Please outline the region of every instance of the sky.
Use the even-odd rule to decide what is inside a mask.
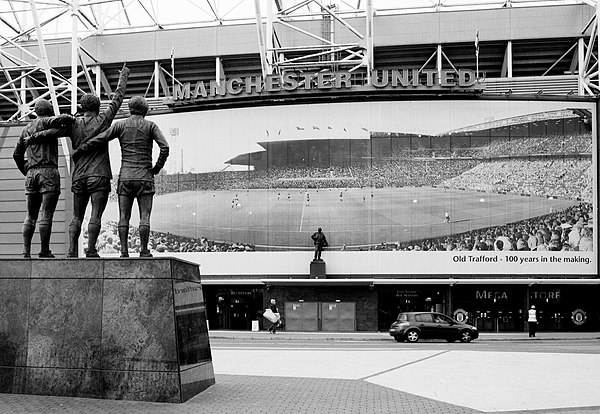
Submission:
[[[241,20],[254,20],[256,16],[254,0],[104,0],[79,0],[82,15],[79,27],[80,37],[91,35],[99,28],[114,30],[121,28],[129,31],[134,28],[143,27],[150,29],[157,29],[156,22],[165,27],[196,25],[200,23],[209,24],[227,24]],[[437,6],[441,10],[457,7],[481,8],[488,7],[501,7],[506,0],[371,0],[375,13],[384,14],[400,9],[406,11],[417,8],[435,11]],[[73,1],[57,0],[36,0],[36,8],[41,22],[51,21],[42,28],[46,37],[71,37],[71,14],[68,7]],[[29,1],[3,0],[0,4],[0,35],[12,38],[19,29],[24,30],[34,25]],[[364,10],[368,0],[320,0],[321,4],[327,5],[334,4],[342,11],[359,9]],[[514,6],[548,3],[548,0],[510,0]],[[266,17],[268,0],[260,0],[261,14]],[[282,0],[285,8],[300,3],[300,0]],[[318,11],[318,7],[314,2],[310,7],[313,12]],[[297,11],[305,13],[308,9],[304,7]],[[98,23],[98,28],[92,27],[91,22]],[[570,0],[555,0],[549,2],[566,1]]]

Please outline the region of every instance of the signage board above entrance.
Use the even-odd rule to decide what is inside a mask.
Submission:
[[[476,92],[482,92],[485,86],[477,79],[474,71],[468,69],[450,70],[445,69],[440,71],[429,69],[422,70],[411,68],[381,69],[373,70],[370,85],[366,81],[361,85],[361,79],[348,71],[310,73],[288,72],[264,76],[233,77],[228,79],[180,83],[174,86],[172,97],[167,99],[167,104],[194,102],[213,98],[229,98],[287,93],[302,93],[313,92],[320,93],[344,91],[349,92],[374,91],[384,89],[391,90],[420,91],[426,93],[441,91],[457,91],[466,90]]]

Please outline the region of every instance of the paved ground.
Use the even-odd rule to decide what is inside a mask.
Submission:
[[[213,358],[216,376],[216,384],[184,404],[169,404],[56,397],[0,394],[0,414],[90,413],[164,414],[217,413],[438,413],[520,412],[585,414],[600,413],[600,354],[537,354],[514,352],[475,352],[462,350],[403,347],[401,352],[372,348],[352,349],[327,347],[326,340],[357,341],[391,340],[387,334],[279,333],[276,338],[264,332],[212,332],[211,337],[220,344],[214,347]],[[600,338],[600,333],[542,333],[534,340],[593,339]],[[273,345],[239,349],[225,344],[266,338],[273,341]],[[498,341],[523,340],[524,334],[483,334],[479,341]],[[297,346],[292,339],[323,341],[323,346],[309,349]]]

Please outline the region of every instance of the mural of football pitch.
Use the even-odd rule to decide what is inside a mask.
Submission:
[[[320,226],[328,237],[330,248],[367,248],[383,243],[404,243],[445,236],[512,223],[557,212],[580,203],[572,200],[427,187],[404,187],[400,188],[267,189],[263,190],[187,191],[155,196],[151,222],[152,230],[188,238],[206,238],[213,241],[252,244],[259,250],[293,250],[312,249],[310,236]],[[118,222],[118,206],[116,202],[110,202],[104,215],[105,220]],[[131,224],[137,227],[138,219],[134,208]]]

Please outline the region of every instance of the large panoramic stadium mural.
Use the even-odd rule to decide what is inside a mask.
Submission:
[[[596,273],[597,265],[592,246],[595,239],[596,139],[592,132],[594,104],[578,102],[497,100],[421,100],[394,102],[314,104],[201,111],[149,117],[160,126],[170,142],[171,155],[164,171],[158,176],[152,221],[152,247],[155,252],[176,253],[215,251],[291,251],[312,249],[310,235],[320,226],[327,235],[331,250],[364,251],[380,250],[405,252],[427,259],[438,252],[453,252],[450,265],[440,273],[467,272],[480,262],[499,263],[510,273],[513,266],[533,273],[562,271],[566,273]],[[103,253],[116,252],[118,208],[113,200],[107,209],[99,245]],[[118,171],[119,148],[112,146],[113,171]]]

